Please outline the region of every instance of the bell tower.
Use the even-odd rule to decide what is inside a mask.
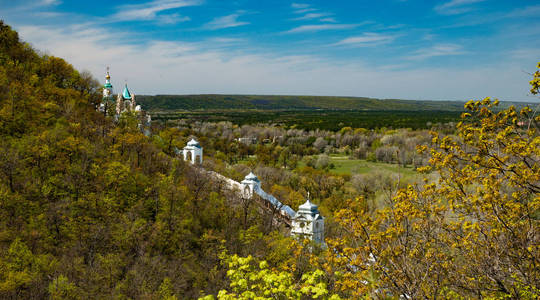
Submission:
[[[108,113],[109,109],[113,107],[113,87],[110,81],[109,67],[107,67],[107,71],[105,79],[106,79],[105,83],[103,87],[103,92],[102,105],[104,112],[105,116]]]
[[[295,216],[292,219],[292,225],[291,234],[296,237],[301,238],[306,238],[311,240],[315,242],[324,244],[324,218],[320,214],[318,210],[318,206],[310,202],[309,194],[308,192],[308,197],[305,203],[299,206],[299,209]]]

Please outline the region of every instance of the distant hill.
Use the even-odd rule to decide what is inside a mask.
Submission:
[[[405,111],[459,111],[463,110],[464,101],[440,101],[385,99],[380,99],[361,97],[308,96],[255,95],[227,95],[206,94],[202,95],[161,95],[149,96],[143,95],[137,96],[137,102],[141,104],[145,110],[191,110],[214,109],[218,110],[229,109],[239,109],[243,110],[247,109],[270,110],[313,110],[317,109],[330,110],[371,110],[384,111],[388,110]],[[505,107],[513,104],[519,106],[525,105],[525,103],[519,102],[503,102],[500,107]]]

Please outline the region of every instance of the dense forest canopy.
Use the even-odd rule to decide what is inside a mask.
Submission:
[[[184,123],[205,122],[230,122],[238,126],[247,125],[269,126],[276,125],[286,128],[291,128],[311,130],[321,130],[338,131],[345,127],[372,129],[396,129],[400,128],[423,129],[430,129],[434,126],[456,123],[460,120],[461,111],[351,111],[329,110],[287,110],[283,111],[273,110],[218,110],[210,111],[153,111],[153,119],[159,122],[165,122],[169,127]]]
[[[117,124],[95,110],[101,98],[99,84],[88,75],[80,73],[62,59],[50,56],[41,56],[19,39],[17,33],[2,23],[0,27],[0,137],[0,298],[74,298],[78,299],[159,297],[176,294],[186,298],[196,298],[199,293],[216,291],[223,285],[224,270],[220,267],[218,255],[224,250],[247,255],[241,233],[250,229],[256,234],[259,215],[253,211],[245,223],[240,223],[240,213],[225,202],[219,190],[189,167],[162,151],[161,145],[140,133],[135,118],[124,114]],[[260,246],[254,248],[264,252],[273,248],[263,245],[280,239],[268,235],[257,240]]]
[[[235,124],[226,120],[164,123],[154,123],[152,137],[142,134],[132,113],[123,113],[117,121],[96,111],[101,99],[99,83],[87,73],[79,72],[61,58],[38,54],[9,27],[0,21],[0,251],[0,298],[11,299],[197,299],[251,299],[464,298],[489,298],[537,299],[540,295],[540,117],[532,107],[496,109],[498,100],[468,101],[458,123],[433,125],[429,130],[379,128],[375,130],[346,126],[325,129]],[[255,204],[223,190],[219,184],[199,171],[204,167],[239,181],[251,170],[261,178],[264,188],[295,210],[309,192],[325,218],[326,247],[288,237],[288,230]],[[197,137],[206,152],[203,166],[193,166],[175,157],[175,148],[182,148],[191,137]],[[349,159],[359,164],[356,169],[337,171],[336,163]],[[540,65],[531,82],[532,94],[539,94]]]

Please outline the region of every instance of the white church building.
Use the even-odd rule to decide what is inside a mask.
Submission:
[[[114,93],[111,81],[111,77],[109,73],[109,69],[108,66],[105,78],[105,83],[102,88],[103,95],[102,100],[97,110],[101,112],[106,116],[113,116],[115,121],[119,121],[121,114],[128,113],[137,117],[138,119],[138,128],[147,136],[151,136],[151,118],[150,114],[143,110],[140,105],[137,105],[135,98],[135,94],[128,89],[127,82],[125,85],[122,93],[118,93],[115,101],[113,95]]]

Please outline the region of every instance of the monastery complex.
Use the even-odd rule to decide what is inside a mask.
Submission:
[[[299,238],[306,238],[320,244],[324,244],[324,217],[321,216],[318,210],[318,206],[312,203],[309,198],[309,193],[305,203],[299,206],[298,211],[295,211],[290,207],[282,203],[272,195],[267,193],[262,189],[260,181],[256,175],[251,172],[240,182],[239,182],[213,171],[209,171],[202,169],[203,157],[203,147],[193,137],[182,150],[175,149],[176,155],[185,161],[197,166],[199,171],[205,173],[215,179],[221,181],[228,190],[236,192],[241,198],[259,200],[263,207],[270,211],[276,211],[276,220],[290,229],[290,235]],[[117,122],[122,114],[131,114],[138,118],[139,122],[139,127],[145,135],[150,136],[151,117],[135,102],[135,94],[129,91],[127,84],[125,86],[122,93],[118,93],[116,99],[114,98],[113,87],[110,81],[110,76],[108,68],[103,89],[103,100],[98,110],[106,115],[113,116]]]

